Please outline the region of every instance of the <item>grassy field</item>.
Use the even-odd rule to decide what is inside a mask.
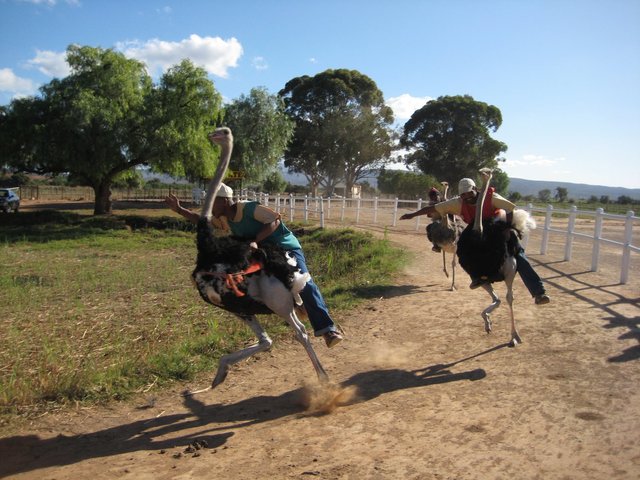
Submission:
[[[104,402],[190,379],[200,371],[214,371],[219,356],[253,340],[250,331],[231,315],[204,303],[190,282],[190,275],[195,263],[194,227],[176,218],[144,210],[106,217],[93,217],[89,213],[49,210],[28,212],[0,217],[0,408],[0,420],[6,421],[17,415],[31,415],[70,404]],[[406,258],[386,242],[352,230],[322,230],[304,225],[305,231],[300,236],[309,266],[331,309],[335,312],[353,307],[364,298],[377,296]],[[273,316],[264,317],[266,328],[273,337],[292,334],[284,322]]]

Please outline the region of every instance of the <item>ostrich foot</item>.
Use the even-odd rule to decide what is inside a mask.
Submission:
[[[511,341],[509,345],[511,347],[515,347],[519,344],[521,344],[523,343],[521,339],[521,338],[517,332],[515,332],[512,336]]]
[[[227,365],[220,365],[216,374],[212,382],[211,389],[215,388],[222,383],[223,383],[226,378],[229,371],[229,366]]]
[[[487,314],[483,314],[484,324],[486,333],[488,333],[488,334],[492,332],[492,322],[489,315]]]
[[[189,396],[194,396],[192,395],[203,393],[212,389],[212,387],[210,386],[205,388],[197,390],[187,390],[183,392],[182,391],[182,396],[186,397]]]

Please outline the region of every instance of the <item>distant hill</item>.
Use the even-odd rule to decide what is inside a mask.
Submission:
[[[586,200],[593,196],[599,198],[603,196],[608,196],[610,200],[614,201],[621,196],[627,196],[636,200],[640,200],[640,188],[632,189],[620,187],[614,187],[573,183],[568,182],[546,181],[531,180],[516,178],[510,178],[508,192],[519,192],[522,196],[532,195],[537,196],[540,191],[546,189],[550,190],[552,197],[555,193],[557,187],[566,188],[568,195],[568,199],[578,200],[582,199]],[[308,180],[302,175],[289,173],[283,168],[282,173],[286,181],[295,185],[306,185]],[[370,177],[365,179],[372,187],[377,187],[377,178]]]
[[[567,189],[568,198],[573,200],[588,199],[592,196],[600,197],[603,196],[608,196],[610,200],[615,200],[621,196],[626,196],[640,201],[640,188],[634,189],[573,183],[568,182],[546,181],[530,180],[515,178],[510,178],[508,191],[513,192],[519,192],[522,196],[533,195],[537,196],[539,191],[547,189],[551,191],[552,197],[558,187]]]

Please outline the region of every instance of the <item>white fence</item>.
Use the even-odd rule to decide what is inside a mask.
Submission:
[[[534,207],[530,204],[524,207],[535,217],[542,232],[542,238],[540,244],[540,255],[547,255],[551,236],[564,237],[564,261],[571,261],[574,243],[581,240],[592,243],[591,254],[591,271],[598,272],[601,259],[602,246],[612,247],[620,258],[620,283],[624,284],[628,283],[631,264],[631,254],[640,252],[639,242],[640,232],[640,219],[631,210],[624,215],[606,214],[601,207],[595,211],[578,210],[575,206],[568,210],[554,209],[550,204],[546,208]],[[426,204],[422,200],[414,201],[407,200],[374,198],[360,199],[341,199],[286,195],[271,196],[252,192],[243,192],[242,198],[257,200],[274,209],[290,220],[318,222],[323,228],[326,221],[338,222],[348,225],[380,225],[397,227],[399,218],[403,212],[417,210]],[[420,216],[406,223],[418,232],[431,221],[425,216]]]

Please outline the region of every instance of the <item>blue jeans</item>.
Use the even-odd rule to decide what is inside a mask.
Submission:
[[[542,281],[529,262],[526,256],[523,248],[520,245],[518,253],[515,257],[517,266],[517,272],[519,273],[522,280],[528,290],[533,297],[544,294],[546,292]]]
[[[336,331],[336,328],[320,291],[311,278],[300,293],[312,327],[314,331],[315,336],[321,336],[330,331]],[[292,249],[288,250],[296,259],[298,268],[304,273],[308,272],[304,255],[302,249]]]

